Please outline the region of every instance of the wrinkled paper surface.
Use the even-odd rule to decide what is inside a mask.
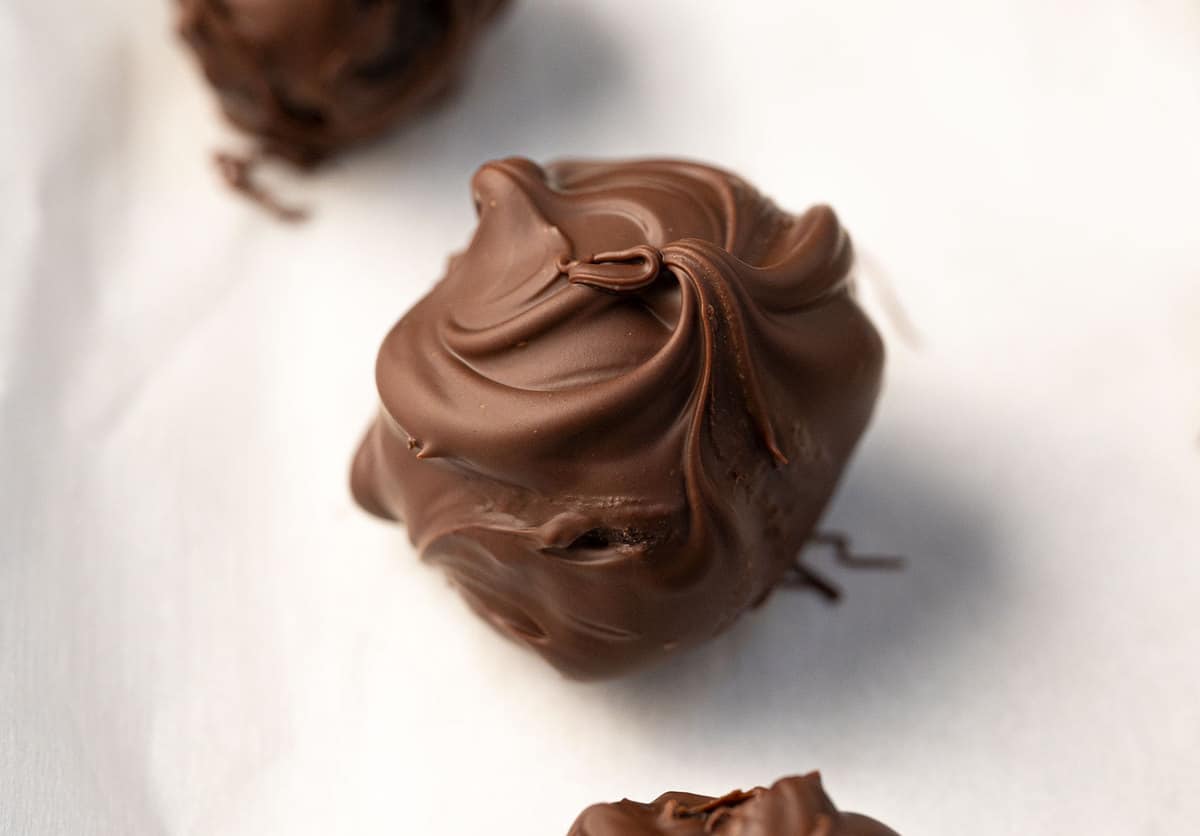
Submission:
[[[677,789],[714,793],[820,767],[835,801],[916,833],[1181,833],[1200,817],[1200,447],[1200,8],[1190,1],[1049,4],[1038,0],[867,2],[521,1],[485,42],[459,96],[383,143],[342,159],[310,180],[269,171],[279,197],[315,210],[307,226],[283,226],[223,188],[210,162],[213,150],[248,147],[222,125],[192,63],[171,36],[167,0],[5,0],[0,18],[0,834],[562,834],[586,803]],[[890,338],[889,384],[881,409],[829,515],[865,551],[907,555],[903,573],[847,573],[812,555],[849,593],[840,607],[799,592],[782,593],[710,645],[625,681],[573,685],[475,620],[437,573],[418,563],[402,532],[356,510],[345,487],[350,455],[374,412],[373,355],[386,329],[433,281],[473,228],[468,178],[482,160],[517,153],[530,156],[675,154],[713,160],[742,173],[788,208],[832,202],[864,253],[864,297]],[[883,304],[889,286],[920,336],[906,340]]]

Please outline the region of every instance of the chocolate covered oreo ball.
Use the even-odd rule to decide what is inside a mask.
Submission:
[[[383,408],[354,462],[352,482],[357,501],[378,516],[403,521],[423,558],[440,566],[478,614],[574,678],[613,676],[715,635],[764,598],[787,573],[817,522],[872,412],[880,385],[883,351],[879,336],[851,295],[851,243],[831,209],[818,206],[796,217],[781,211],[742,179],[706,165],[670,160],[626,162],[563,161],[543,168],[519,158],[485,164],[472,181],[480,224],[467,250],[451,260],[446,277],[390,331],[377,358],[377,382]]]
[[[839,812],[825,792],[818,773],[781,779],[769,788],[759,787],[748,792],[736,791],[720,798],[677,792],[665,793],[649,805],[631,801],[595,805],[582,812],[567,836],[744,836],[897,836],[895,831],[872,819],[856,814]]]
[[[439,94],[454,78],[480,28],[506,0],[177,0],[180,32],[195,51],[228,119],[240,128],[259,137],[263,150],[307,166],[346,146],[377,135]]]

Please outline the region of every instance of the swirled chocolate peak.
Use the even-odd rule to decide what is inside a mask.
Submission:
[[[468,249],[451,260],[447,276],[394,327],[383,343],[376,366],[382,413],[365,439],[353,468],[353,490],[362,505],[380,516],[405,521],[422,556],[442,566],[476,612],[574,678],[609,676],[711,637],[770,593],[804,545],[871,413],[880,382],[883,345],[850,293],[851,243],[830,208],[817,207],[797,217],[784,213],[737,176],[702,165],[681,161],[559,162],[544,169],[524,159],[485,164],[472,182],[480,223]]]
[[[178,0],[180,32],[196,52],[229,120],[260,138],[265,151],[310,165],[347,145],[375,136],[440,93],[453,79],[480,27],[505,0]]]
[[[857,814],[839,812],[825,792],[818,772],[802,776],[781,779],[769,788],[756,788],[748,792],[734,791],[720,798],[677,792],[665,793],[650,804],[628,801],[595,805],[585,810],[574,823],[568,836],[706,836],[713,833],[722,836],[898,836],[893,830],[874,820]]]

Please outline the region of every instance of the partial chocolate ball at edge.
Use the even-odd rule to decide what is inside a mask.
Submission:
[[[259,139],[264,151],[309,166],[344,148],[379,135],[433,100],[455,80],[476,37],[506,0],[177,0],[179,32],[195,53],[230,122]]]

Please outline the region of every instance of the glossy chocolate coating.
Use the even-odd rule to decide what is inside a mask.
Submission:
[[[809,536],[872,412],[880,383],[883,344],[851,294],[852,246],[831,209],[819,206],[797,217],[782,212],[745,182],[715,168],[680,161],[560,162],[543,169],[525,159],[485,164],[472,181],[480,224],[469,247],[451,260],[447,276],[398,323],[384,341],[376,365],[382,411],[355,459],[352,482],[358,502],[379,516],[404,521],[423,558],[441,565],[477,613],[575,678],[610,676],[715,635],[778,584]]]
[[[373,137],[439,94],[453,79],[480,27],[505,0],[178,0],[180,32],[195,51],[231,122],[261,139],[265,151],[310,165],[347,145]]]
[[[631,801],[595,805],[585,810],[574,823],[568,836],[704,836],[715,833],[721,836],[898,836],[893,830],[874,820],[857,814],[839,812],[823,789],[819,773],[781,779],[768,789],[760,787],[747,792],[735,791],[720,798],[677,792],[665,793],[648,805]]]

